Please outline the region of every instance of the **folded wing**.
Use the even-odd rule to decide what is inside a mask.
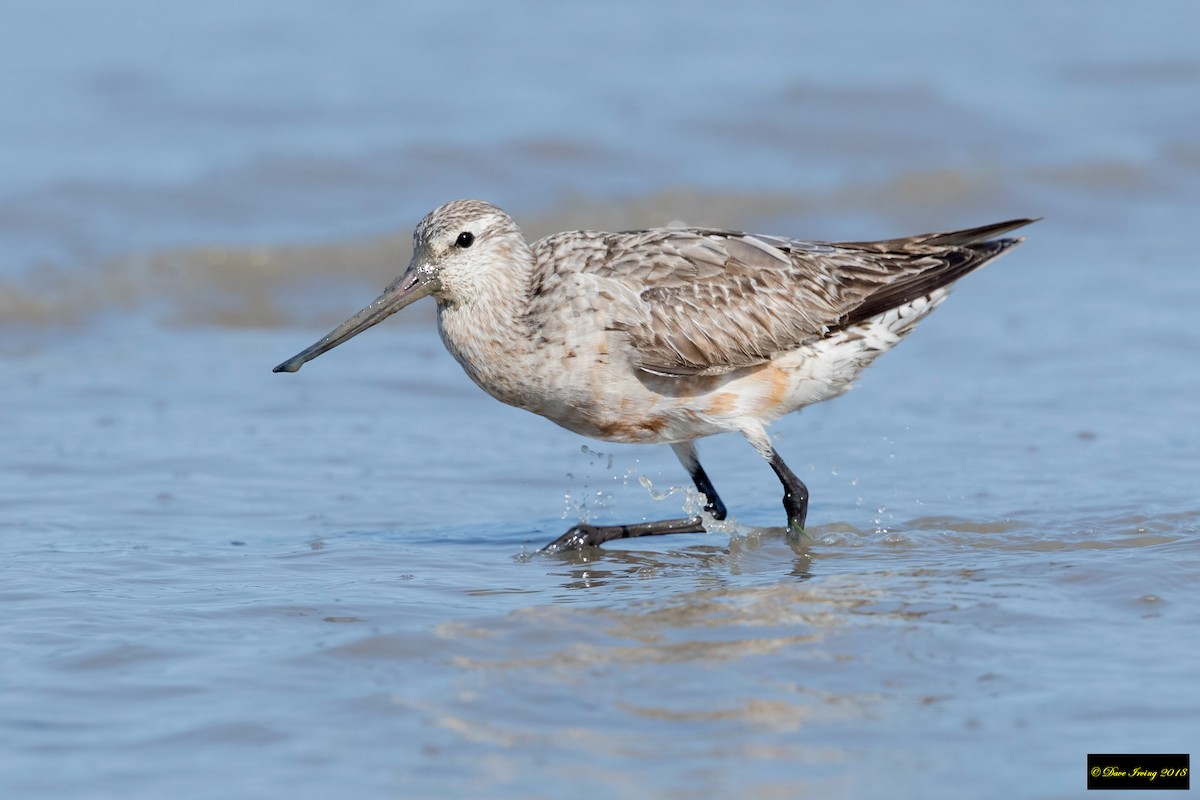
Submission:
[[[760,364],[839,329],[887,311],[951,283],[1022,240],[991,238],[1032,221],[1015,220],[975,229],[876,242],[819,243],[707,229],[664,229],[612,234],[590,234],[584,272],[592,276],[611,309],[610,329],[626,334],[639,369],[665,376],[713,375]],[[555,250],[557,244],[545,239],[535,249]]]

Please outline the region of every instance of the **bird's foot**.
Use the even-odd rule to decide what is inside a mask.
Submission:
[[[596,539],[597,527],[584,523],[580,523],[573,526],[554,541],[541,548],[539,552],[547,554],[557,554],[570,551],[576,551],[591,547],[596,547],[606,539]]]
[[[539,552],[547,554],[557,554],[599,546],[605,542],[615,539],[678,533],[704,533],[703,518],[694,517],[624,525],[599,526],[582,523],[575,525],[557,539],[542,548]]]

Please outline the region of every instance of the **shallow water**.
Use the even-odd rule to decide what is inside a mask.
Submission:
[[[471,4],[402,12],[385,3],[334,14],[316,4],[216,3],[171,13],[126,0],[92,37],[85,7],[57,29],[41,4],[15,7],[1,74],[36,76],[43,103],[0,131],[0,154],[12,179],[0,191],[6,258],[0,270],[0,604],[0,787],[5,797],[432,797],[436,796],[1073,797],[1083,794],[1086,753],[1196,750],[1200,500],[1195,479],[1200,387],[1194,312],[1200,300],[1191,229],[1200,198],[1194,9],[1181,3],[1129,18],[1115,4],[1016,9],[1007,17],[934,2],[894,19],[889,6],[815,10],[805,19],[752,5],[699,18],[665,7],[646,18],[608,71],[549,71],[581,52],[603,56],[627,19],[583,12],[548,22],[532,7],[502,20]],[[706,534],[633,541],[558,559],[534,551],[581,517],[603,522],[674,516],[695,499],[669,450],[592,443],[482,395],[440,346],[428,307],[418,306],[290,376],[268,371],[363,303],[404,264],[410,225],[436,202],[476,194],[510,206],[531,236],[570,226],[622,228],[677,220],[819,238],[881,236],[1043,214],[1019,249],[969,279],[904,345],[871,368],[855,392],[777,423],[777,446],[813,492],[808,537],[786,537],[774,474],[737,436],[701,442],[701,454],[734,519]],[[419,35],[430,29],[460,33],[452,53]],[[0,84],[0,106],[28,109],[12,80]],[[568,42],[524,32],[539,19]]]

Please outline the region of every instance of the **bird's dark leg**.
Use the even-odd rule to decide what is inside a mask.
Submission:
[[[788,467],[775,450],[765,428],[756,423],[749,424],[742,430],[743,434],[751,444],[770,464],[784,487],[783,505],[787,514],[788,527],[797,531],[803,531],[806,520],[809,496],[808,488]]]
[[[580,523],[574,526],[561,536],[541,549],[542,553],[553,554],[599,546],[603,543],[617,539],[677,533],[704,533],[703,520],[699,517],[692,517],[622,525],[595,525]]]
[[[771,466],[783,484],[784,490],[783,504],[787,514],[789,528],[800,531],[804,529],[807,514],[809,494],[806,486],[787,466],[777,452],[772,448],[769,460]]]
[[[682,518],[624,525],[613,525],[601,526],[579,523],[551,543],[542,548],[540,552],[552,554],[598,546],[615,539],[678,533],[695,533],[704,532],[703,518],[698,516]],[[706,498],[705,510],[716,519],[723,520],[727,512],[714,487],[699,462],[694,445],[690,442],[673,444],[672,448],[692,479],[695,486]]]
[[[671,445],[674,452],[691,477],[696,488],[706,499],[705,509],[715,520],[724,520],[727,514],[727,510],[699,461],[694,444],[689,441]]]

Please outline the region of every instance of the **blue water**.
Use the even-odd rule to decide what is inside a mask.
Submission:
[[[7,4],[0,32],[0,405],[0,792],[5,798],[156,797],[1080,797],[1087,752],[1190,752],[1196,748],[1200,509],[1195,480],[1200,391],[1192,214],[1200,205],[1200,15],[1191,4],[844,4],[799,10],[770,4],[571,7],[218,2],[181,7],[145,2]],[[435,204],[474,195],[505,205],[532,236],[567,227],[627,228],[676,220],[816,238],[891,236],[1026,215],[1042,216],[1020,248],[966,280],[942,307],[845,397],[779,421],[776,446],[813,492],[808,539],[786,538],[776,478],[738,436],[702,441],[701,457],[735,518],[723,529],[548,559],[533,552],[579,519],[625,522],[680,514],[687,481],[669,450],[593,443],[482,395],[440,346],[428,307],[416,306],[291,376],[269,371],[368,300],[404,266],[410,226]]]
[[[607,5],[556,10],[535,4],[432,4],[230,1],[170,6],[145,0],[43,3],[7,3],[0,45],[0,175],[0,232],[6,243],[5,270],[44,260],[78,260],[180,244],[318,241],[402,229],[450,196],[483,196],[515,211],[540,211],[566,200],[639,197],[665,188],[761,193],[845,192],[902,174],[950,170],[976,175],[986,204],[1092,222],[1096,210],[1085,201],[1076,212],[1028,195],[1043,192],[1093,195],[1056,179],[1056,173],[1110,169],[1135,184],[1101,188],[1136,191],[1144,170],[1175,183],[1180,159],[1194,186],[1199,85],[1194,42],[1198,13],[1189,1],[1161,2],[1134,12],[1124,3],[1019,3],[998,11],[945,0],[900,11],[875,1],[796,9],[768,2],[697,9],[683,3]],[[819,235],[864,234],[861,213],[900,214],[914,199],[850,200],[814,220]],[[933,216],[914,214],[903,222],[930,224]]]

